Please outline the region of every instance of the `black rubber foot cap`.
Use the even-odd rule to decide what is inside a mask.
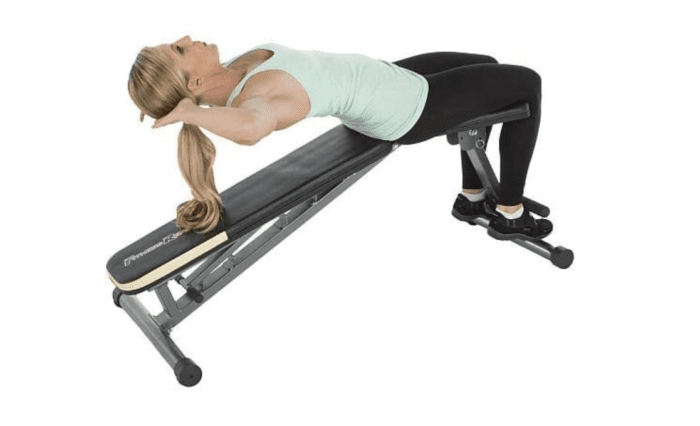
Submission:
[[[122,292],[117,288],[116,287],[113,291],[113,299],[114,303],[117,307],[121,308],[121,307],[119,300],[120,296],[121,298]]]
[[[574,254],[572,250],[559,246],[552,250],[551,255],[551,262],[556,266],[562,269],[568,268],[573,262],[574,258]]]
[[[178,382],[184,386],[189,387],[196,385],[201,379],[202,375],[202,371],[191,359],[187,358],[182,358],[174,367],[174,371],[177,378]]]

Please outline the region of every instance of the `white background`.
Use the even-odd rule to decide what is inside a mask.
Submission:
[[[2,218],[4,241],[0,350],[2,365],[0,423],[11,425],[64,424],[423,425],[697,425],[700,421],[700,325],[698,277],[697,124],[698,105],[697,18],[685,2],[549,2],[384,2],[375,0],[338,2],[146,2],[21,2],[4,8],[2,30]],[[185,35],[219,45],[222,62],[259,44],[273,42],[299,49],[361,54],[392,61],[430,51],[459,51],[492,55],[502,63],[527,65],[543,78],[543,117],[525,194],[550,206],[555,229],[548,241],[574,249],[575,265],[564,271],[513,244],[492,240],[483,230],[455,220],[449,213],[462,181],[458,149],[440,138],[398,150],[173,331],[174,341],[204,369],[203,381],[193,389],[180,386],[166,363],[125,313],[113,306],[105,266],[111,255],[175,217],[175,207],[191,196],[176,163],[177,125],[151,131],[152,119],[141,122],[127,92],[127,76],[140,47],[173,41]],[[335,118],[313,118],[270,136],[252,149],[212,136],[217,149],[215,176],[220,192],[340,123]],[[495,143],[488,151],[497,166]]]

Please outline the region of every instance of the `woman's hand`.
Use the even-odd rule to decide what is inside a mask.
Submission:
[[[189,98],[183,98],[178,104],[170,113],[165,116],[161,118],[156,120],[152,128],[158,128],[170,124],[181,121],[191,112],[197,109],[197,105]]]

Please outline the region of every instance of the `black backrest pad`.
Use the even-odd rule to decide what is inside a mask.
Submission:
[[[159,278],[158,282],[171,278],[184,269],[222,247],[230,244],[248,232],[264,224],[316,194],[334,186],[347,177],[391,153],[393,143],[368,137],[346,127],[339,125],[270,165],[260,170],[221,193],[224,210],[223,220],[215,230],[205,234],[199,234],[191,231],[180,235],[174,219],[116,253],[107,263],[107,269],[112,278],[119,283],[128,283],[140,278],[158,267],[209,240],[225,231],[228,238],[183,266]]]

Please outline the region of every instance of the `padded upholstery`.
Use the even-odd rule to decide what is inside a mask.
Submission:
[[[392,152],[392,142],[370,138],[340,124],[317,138],[243,180],[221,193],[224,210],[223,219],[215,230],[205,234],[193,232],[180,233],[174,219],[113,255],[107,263],[108,276],[118,288],[128,294],[137,293],[173,277],[194,262],[202,260],[211,253],[234,242],[243,235],[273,219],[314,195],[334,186],[350,175],[379,160]]]

